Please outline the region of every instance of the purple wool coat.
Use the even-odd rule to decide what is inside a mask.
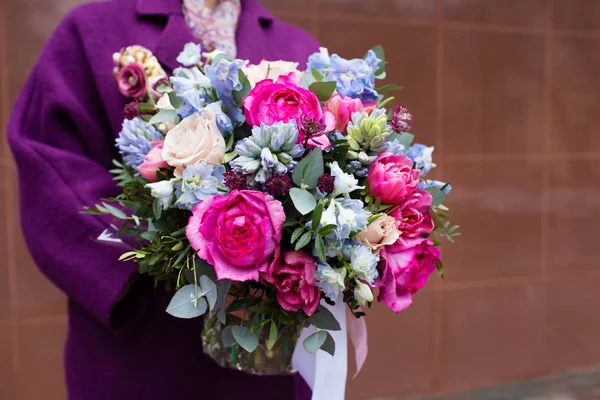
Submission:
[[[311,394],[300,377],[259,377],[221,368],[203,355],[200,336],[202,320],[179,320],[164,312],[172,294],[154,290],[151,281],[143,277],[136,279],[136,265],[117,261],[123,250],[93,241],[111,221],[80,213],[84,205],[94,205],[100,198],[118,194],[110,173],[111,160],[118,157],[114,142],[122,121],[122,110],[127,101],[118,91],[112,72],[112,54],[127,45],[139,44],[149,48],[168,71],[177,66],[175,59],[185,43],[195,40],[184,21],[180,0],[115,0],[107,2],[86,4],[75,9],[65,17],[47,43],[16,103],[8,127],[8,139],[18,166],[22,228],[31,254],[42,272],[69,297],[69,327],[65,354],[66,378],[69,400],[265,399],[307,399]],[[242,12],[237,33],[238,57],[256,63],[262,59],[298,61],[303,67],[309,54],[318,50],[318,42],[304,31],[273,18],[266,9],[254,0],[242,0]]]

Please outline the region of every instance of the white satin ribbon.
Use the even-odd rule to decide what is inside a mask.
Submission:
[[[335,342],[335,355],[333,356],[319,349],[314,355],[305,350],[303,344],[304,339],[316,331],[313,325],[304,329],[299,338],[293,355],[292,364],[312,389],[312,400],[344,400],[348,365],[346,315],[346,305],[341,297],[338,297],[335,306],[331,306],[322,301],[322,305],[329,309],[340,324],[341,330],[337,331],[329,331]]]

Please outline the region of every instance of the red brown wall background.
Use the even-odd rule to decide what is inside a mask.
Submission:
[[[362,56],[365,49],[381,43],[387,52],[389,81],[405,86],[398,99],[414,113],[414,131],[419,141],[436,145],[437,178],[450,180],[455,189],[448,204],[463,233],[455,246],[445,246],[446,281],[434,277],[409,310],[395,317],[384,307],[374,307],[368,318],[370,353],[363,373],[349,384],[348,398],[356,400],[379,396],[403,397],[460,391],[576,369],[584,369],[600,364],[600,264],[598,255],[600,214],[600,0],[271,0],[262,2],[278,16],[310,31],[326,46],[344,56]],[[4,139],[0,147],[0,399],[65,399],[61,351],[66,332],[65,297],[35,269],[19,231],[15,167]],[[63,15],[82,0],[0,0],[0,114],[3,130],[13,102],[45,40]]]

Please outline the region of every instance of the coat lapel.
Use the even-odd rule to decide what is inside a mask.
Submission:
[[[153,53],[164,67],[170,71],[179,66],[176,59],[186,43],[191,42],[199,43],[185,22],[182,12],[181,0],[138,0],[137,11],[139,16],[168,16],[167,22],[154,47]],[[273,23],[273,17],[266,9],[255,0],[241,0],[241,13],[236,34],[236,42],[238,50],[237,58],[249,60],[255,64],[262,59],[270,59],[275,52],[268,45],[269,34]]]

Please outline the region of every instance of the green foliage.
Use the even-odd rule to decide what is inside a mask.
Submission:
[[[316,81],[309,85],[308,89],[313,92],[320,101],[327,101],[331,97],[334,92],[336,88],[336,82],[332,81],[320,82]]]
[[[324,172],[324,167],[322,150],[319,148],[314,148],[308,155],[298,162],[292,175],[293,182],[298,186],[306,185],[306,187],[312,189],[316,188],[319,178]]]
[[[289,193],[292,201],[296,209],[303,215],[310,213],[316,206],[317,202],[313,194],[305,189],[291,188]]]

